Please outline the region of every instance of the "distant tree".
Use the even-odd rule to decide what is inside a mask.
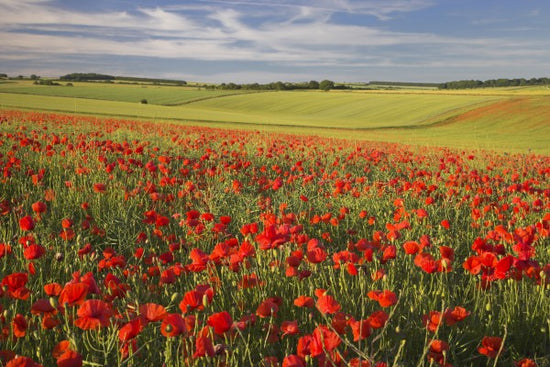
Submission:
[[[319,82],[315,81],[316,80],[311,80],[308,84],[308,88],[311,89],[319,89]]]
[[[35,80],[40,79],[40,77],[34,74],[33,73],[30,77],[31,80]]]
[[[146,100],[145,98],[141,100],[140,103],[143,104],[148,104],[147,98]]]
[[[8,76],[8,75],[4,73],[0,73],[0,78],[7,78]]]
[[[329,80],[324,80],[319,83],[319,88],[324,91],[327,91],[334,88],[334,82]]]

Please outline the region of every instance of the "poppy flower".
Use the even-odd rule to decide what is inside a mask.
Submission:
[[[54,315],[58,312],[57,311],[51,304],[48,298],[42,298],[34,302],[31,308],[31,314],[36,315]]]
[[[25,336],[27,327],[28,326],[27,321],[23,315],[19,314],[17,314],[13,320],[12,323],[12,327],[13,335],[18,338],[21,338]]]
[[[42,367],[42,365],[38,363],[37,363],[31,358],[29,357],[19,356],[12,359],[4,366],[7,367]]]
[[[62,340],[56,344],[52,352],[52,356],[56,359],[57,359],[64,353],[68,350],[70,350],[70,341],[68,340]]]
[[[178,314],[174,313],[168,313],[163,319],[161,326],[161,333],[166,337],[174,337],[186,332],[186,327],[184,319]]]
[[[198,336],[195,342],[195,351],[193,355],[193,358],[208,356],[210,357],[215,355],[215,351],[212,342],[210,338],[205,336]]]
[[[370,323],[368,319],[364,319],[366,320],[352,321],[351,320],[350,324],[354,339],[354,341],[357,341],[362,340],[368,338],[371,334],[372,330],[371,329]]]
[[[102,183],[95,183],[93,186],[93,188],[94,192],[99,193],[104,193],[106,190],[106,185]]]
[[[52,296],[59,296],[62,290],[62,288],[60,284],[56,283],[49,283],[44,285],[44,290],[47,295],[51,297]]]
[[[437,311],[430,311],[429,315],[424,315],[422,319],[423,319],[423,323],[429,331],[434,332],[438,329],[442,322],[441,313]]]
[[[448,366],[446,359],[446,354],[449,350],[449,345],[445,341],[439,340],[432,340],[429,345],[429,348],[427,356],[428,361],[435,363],[440,366]]]
[[[287,355],[283,360],[282,367],[305,367],[306,363],[304,359],[296,355]]]
[[[208,317],[207,322],[208,325],[214,328],[214,332],[219,335],[222,335],[231,328],[233,321],[231,315],[226,311],[221,311],[223,312],[216,313]]]
[[[489,358],[496,358],[501,351],[502,345],[502,341],[503,341],[501,337],[496,337],[484,336],[481,342],[481,346],[477,349],[479,353],[485,355]]]
[[[283,321],[281,324],[280,329],[283,333],[282,336],[289,335],[294,335],[299,333],[300,332],[298,326],[298,324],[296,320],[292,321]]]
[[[88,286],[84,283],[78,282],[80,283],[70,283],[66,285],[61,292],[59,296],[59,302],[62,307],[66,302],[70,306],[79,305],[83,303],[88,293]]]
[[[340,344],[342,340],[338,334],[332,331],[326,326],[321,325],[316,328],[312,334],[313,340],[310,346],[311,355],[315,357],[325,353],[330,352],[337,348]]]
[[[139,310],[140,315],[142,319],[145,323],[159,321],[165,317],[167,313],[164,306],[154,303],[148,303],[140,305]]]
[[[311,297],[305,296],[304,295],[297,297],[294,301],[294,305],[298,307],[305,307],[312,308],[315,306],[315,302],[313,298]]]
[[[85,330],[88,329],[95,329],[99,327],[105,327],[109,325],[112,313],[111,308],[108,303],[95,299],[87,300],[82,303],[77,311],[78,318],[73,323],[78,327]]]
[[[323,314],[333,314],[338,311],[339,311],[341,307],[340,305],[332,296],[328,295],[324,295],[320,297],[319,297],[316,303],[316,308]]]
[[[374,329],[383,328],[389,318],[389,316],[386,312],[382,311],[374,311],[367,319],[371,327]]]
[[[31,205],[32,210],[39,216],[47,210],[47,205],[44,203],[40,201],[36,202]]]
[[[36,244],[32,244],[25,248],[25,249],[23,253],[24,257],[28,260],[32,260],[37,259],[41,257],[45,254],[46,251],[44,247],[40,245]]]
[[[515,362],[515,366],[518,367],[536,367],[538,366],[536,362],[534,360],[527,358],[522,359],[522,360]]]
[[[257,307],[256,314],[258,316],[263,318],[272,317],[270,316],[276,317],[279,308],[278,304],[274,302],[271,298],[269,298],[260,303],[261,304]]]
[[[77,352],[72,350],[67,350],[56,360],[57,364],[58,367],[81,367],[83,364],[83,359],[81,355]]]
[[[12,253],[12,249],[11,245],[7,244],[0,243],[0,259],[7,255]]]
[[[139,318],[135,318],[137,319],[132,320],[120,328],[119,333],[119,340],[122,342],[126,342],[134,338],[141,332],[142,326],[141,322]]]
[[[408,241],[403,244],[403,248],[404,248],[406,254],[410,255],[417,254],[420,250],[420,246],[417,242],[413,241]]]
[[[32,218],[32,217],[27,215],[19,220],[19,225],[21,230],[24,231],[30,231],[34,229],[35,228],[35,224],[33,219]]]
[[[469,313],[465,308],[458,306],[457,306],[453,309],[447,309],[444,314],[445,323],[449,326],[452,326],[458,322],[463,320],[470,315],[470,311]]]
[[[381,307],[389,307],[396,304],[397,302],[397,296],[392,291],[388,290],[383,290],[385,291],[370,291],[366,294],[370,299],[378,301]]]

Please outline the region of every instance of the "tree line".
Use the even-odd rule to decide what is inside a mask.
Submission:
[[[491,79],[483,81],[477,80],[465,80],[453,81],[442,83],[437,87],[440,89],[469,89],[478,88],[499,87],[522,86],[529,86],[546,85],[550,84],[550,78],[535,78],[527,79],[523,78],[509,79],[502,78],[498,79]]]
[[[228,83],[222,83],[218,85],[204,85],[203,87],[210,89],[233,90],[301,90],[299,89],[308,90],[318,90],[343,89],[347,88],[345,86],[335,85],[334,81],[324,80],[320,82],[313,80],[306,82],[284,82],[280,81],[263,84],[255,83],[244,84]]]

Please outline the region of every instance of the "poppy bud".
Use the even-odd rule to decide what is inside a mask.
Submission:
[[[202,300],[202,304],[205,309],[207,307],[209,303],[208,301],[208,297],[206,293],[204,294],[203,295]]]
[[[179,298],[179,294],[178,292],[174,292],[171,297],[171,302],[175,302],[176,299]]]
[[[491,309],[491,304],[489,303],[487,303],[485,307],[486,311],[490,311]]]
[[[50,305],[54,308],[57,308],[58,304],[58,302],[57,298],[56,298],[52,296],[53,297],[49,297],[49,301]]]

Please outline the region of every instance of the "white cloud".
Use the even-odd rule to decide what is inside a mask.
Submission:
[[[500,66],[517,66],[523,55],[532,66],[550,58],[549,41],[527,42],[520,39],[445,36],[432,32],[415,32],[393,31],[380,22],[431,6],[434,2],[425,0],[315,0],[280,0],[205,0],[184,4],[149,7],[142,5],[133,9],[89,12],[55,6],[56,2],[45,0],[0,0],[0,61],[62,59],[62,55],[105,55],[215,61],[241,61],[264,62],[264,70],[267,65],[289,67],[337,67],[351,69],[375,67],[406,68],[457,66],[471,67],[489,63]],[[337,14],[352,14],[374,20],[360,24],[341,24],[334,20]],[[285,79],[269,73],[256,74],[259,80]],[[239,78],[240,72],[214,74],[215,75]],[[488,18],[478,23],[497,23],[501,18]],[[297,72],[292,77],[306,76]],[[246,74],[250,76],[253,71],[247,69]]]

